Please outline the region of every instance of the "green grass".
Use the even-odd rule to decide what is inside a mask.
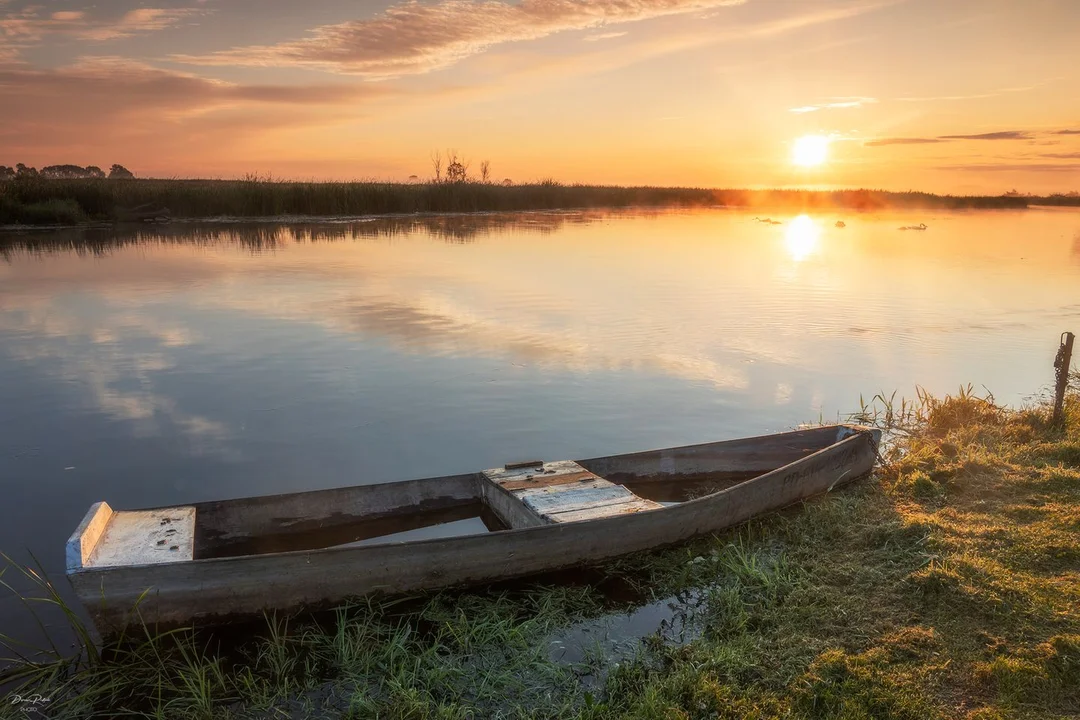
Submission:
[[[836,209],[875,210],[890,208],[1024,208],[1039,199],[1020,197],[977,197],[943,196],[915,192],[899,193],[870,190],[806,191],[563,185],[553,180],[508,186],[478,183],[286,182],[267,180],[69,180],[36,178],[0,181],[0,223],[32,224],[87,221],[111,221],[122,217],[122,210],[144,205],[168,208],[175,218],[302,216],[351,216],[405,213],[442,213],[620,207],[709,206],[766,207],[814,210]],[[41,208],[59,208],[61,202],[69,214],[61,221]]]
[[[948,718],[1076,718],[1080,704],[1080,397],[1069,396],[1066,428],[1051,428],[1047,408],[1005,409],[964,389],[957,396],[897,404],[884,396],[863,408],[862,419],[889,426],[893,439],[877,477],[815,501],[677,548],[627,557],[597,571],[607,582],[635,586],[646,600],[682,595],[692,631],[688,642],[673,642],[661,634],[643,638],[631,653],[617,652],[598,641],[577,666],[553,661],[549,647],[576,622],[627,608],[589,584],[438,595],[405,601],[375,600],[339,609],[328,619],[268,619],[263,630],[225,652],[216,639],[186,631],[140,637],[97,658],[53,659],[34,669],[33,689],[51,698],[50,717],[90,717],[95,712],[173,718],[338,717],[365,718],[785,718],[854,720]]]

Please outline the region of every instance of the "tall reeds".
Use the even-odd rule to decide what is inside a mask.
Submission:
[[[898,193],[869,190],[811,191],[565,185],[552,180],[510,186],[476,182],[403,184],[383,182],[292,182],[253,178],[242,180],[124,180],[23,178],[0,182],[0,223],[69,224],[85,220],[108,221],[123,219],[125,210],[141,206],[167,208],[172,216],[188,218],[302,216],[352,216],[419,213],[446,213],[591,208],[694,206],[773,207],[806,210],[842,209],[873,210],[892,208],[1026,208],[1032,199],[1018,196],[980,197],[941,196],[917,192]]]

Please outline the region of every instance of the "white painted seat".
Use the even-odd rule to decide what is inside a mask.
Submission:
[[[528,508],[546,524],[571,522],[639,512],[663,507],[658,503],[640,498],[623,486],[615,484],[594,474],[572,460],[548,463],[536,463],[493,469],[483,473],[488,480],[505,490]]]
[[[83,567],[105,567],[155,564],[193,560],[195,519],[195,507],[188,506],[152,510],[111,512],[102,534],[83,563]]]

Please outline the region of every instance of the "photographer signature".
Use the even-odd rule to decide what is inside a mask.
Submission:
[[[20,706],[24,713],[41,713],[41,706],[45,705],[51,702],[50,698],[44,696],[39,694],[24,696],[15,694],[12,698],[10,704],[13,706]]]

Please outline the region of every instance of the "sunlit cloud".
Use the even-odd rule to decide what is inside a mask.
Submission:
[[[798,114],[802,114],[830,109],[849,109],[858,108],[877,102],[876,98],[862,97],[856,98],[838,98],[826,103],[808,105],[792,108],[788,111]]]
[[[355,145],[328,160],[320,139],[360,122],[378,125],[398,113],[406,118],[413,107],[426,109],[476,98],[495,98],[518,91],[534,80],[569,78],[613,72],[660,58],[713,46],[766,42],[783,35],[793,36],[812,27],[843,22],[890,3],[846,1],[809,10],[796,5],[784,12],[751,12],[751,6],[736,14],[722,2],[716,11],[733,22],[701,22],[669,23],[661,33],[635,29],[621,42],[583,42],[583,35],[610,35],[627,30],[626,20],[608,20],[575,34],[566,51],[535,54],[510,42],[470,64],[474,70],[490,60],[494,63],[487,77],[453,80],[448,72],[430,81],[451,80],[452,84],[428,86],[416,92],[408,84],[357,82],[348,77],[322,83],[298,83],[292,74],[266,73],[267,84],[215,80],[199,68],[178,69],[115,57],[67,60],[68,49],[59,55],[59,64],[45,68],[27,64],[0,65],[0,84],[6,119],[0,126],[0,144],[11,148],[8,165],[17,160],[37,165],[67,162],[124,162],[138,174],[237,176],[256,167],[284,177],[330,176],[344,179],[377,176],[390,172],[402,178],[416,173],[415,160],[402,160],[396,147],[390,159],[372,164],[369,152]],[[695,6],[684,1],[650,2],[601,4],[622,9],[620,17],[646,17],[660,10]],[[204,36],[211,31],[208,23],[184,31]],[[595,11],[597,4],[572,2],[568,5]],[[73,105],[86,109],[77,115],[69,111]],[[663,112],[663,116],[681,116],[685,113]]]
[[[583,40],[591,42],[600,41],[609,39],[613,39],[625,36],[629,33],[623,30],[622,32],[612,32],[591,34],[584,37]]]
[[[1043,86],[1052,81],[1048,80],[1042,82],[1025,86],[1002,88],[980,93],[929,96],[911,96],[893,98],[901,102],[922,102],[961,101],[996,98],[1007,94],[1028,92]]]
[[[193,8],[139,8],[112,19],[91,18],[84,11],[60,11],[48,13],[41,6],[31,6],[19,11],[0,16],[0,34],[8,38],[22,42],[40,42],[45,36],[53,34],[70,36],[85,40],[101,41],[129,37],[142,33],[160,31],[177,25],[184,19],[204,13],[205,10]]]
[[[1000,131],[996,132],[973,134],[949,135],[938,136],[942,140],[1024,140],[1033,138],[1030,133],[1022,131]]]
[[[526,64],[513,65],[515,57],[510,51],[491,52],[490,67],[496,68],[501,77],[501,84],[488,86],[487,91],[521,87],[527,82],[555,77],[564,78],[613,72],[675,54],[712,46],[770,40],[787,35],[793,35],[813,27],[843,22],[895,4],[900,0],[880,0],[833,7],[817,8],[804,12],[802,8],[789,15],[723,26],[702,27],[700,22],[690,28],[649,36],[644,33],[633,38],[633,42],[608,44],[597,43],[592,51],[569,54],[529,55]]]
[[[88,27],[80,36],[95,40],[105,40],[130,36],[139,33],[153,32],[172,27],[184,19],[201,13],[196,9],[182,9],[140,8],[129,12],[124,15],[115,23]]]
[[[1047,172],[1060,173],[1080,173],[1080,163],[1063,163],[1059,164],[1043,163],[1008,162],[1002,163],[962,164],[940,166],[936,169],[953,171],[974,172],[1036,172],[1043,173]]]
[[[211,79],[117,57],[82,58],[73,64],[47,70],[15,65],[0,68],[0,84],[4,99],[4,130],[18,138],[23,146],[39,142],[61,150],[68,141],[77,144],[115,139],[143,132],[158,137],[154,144],[159,147],[164,136],[178,142],[184,132],[213,130],[219,122],[231,133],[249,133],[260,128],[294,125],[299,121],[295,113],[306,112],[311,122],[324,122],[332,118],[331,106],[354,115],[361,111],[363,100],[391,95],[393,88],[368,83],[348,85],[246,85]],[[272,114],[259,109],[269,105],[276,106]],[[80,107],[80,113],[71,114],[70,107]]]
[[[894,145],[930,144],[944,142],[944,141],[938,138],[899,137],[894,138],[884,138],[865,142],[863,146],[872,147]]]
[[[988,141],[1029,140],[1033,138],[1032,133],[1024,131],[999,131],[990,133],[943,135],[934,137],[903,137],[883,138],[865,142],[863,146],[872,147],[895,145],[931,144],[961,140]]]
[[[1080,135],[1080,129],[1065,129],[1059,130],[1054,132],[1053,134],[1062,135]]]
[[[236,66],[301,66],[377,78],[424,73],[444,68],[497,44],[538,39],[560,32],[612,25],[726,6],[743,4],[744,0],[523,0],[515,5],[501,0],[446,0],[430,5],[411,0],[391,7],[374,19],[351,21],[314,28],[306,38],[274,45],[243,47],[202,56],[178,55],[173,59],[192,64]]]

